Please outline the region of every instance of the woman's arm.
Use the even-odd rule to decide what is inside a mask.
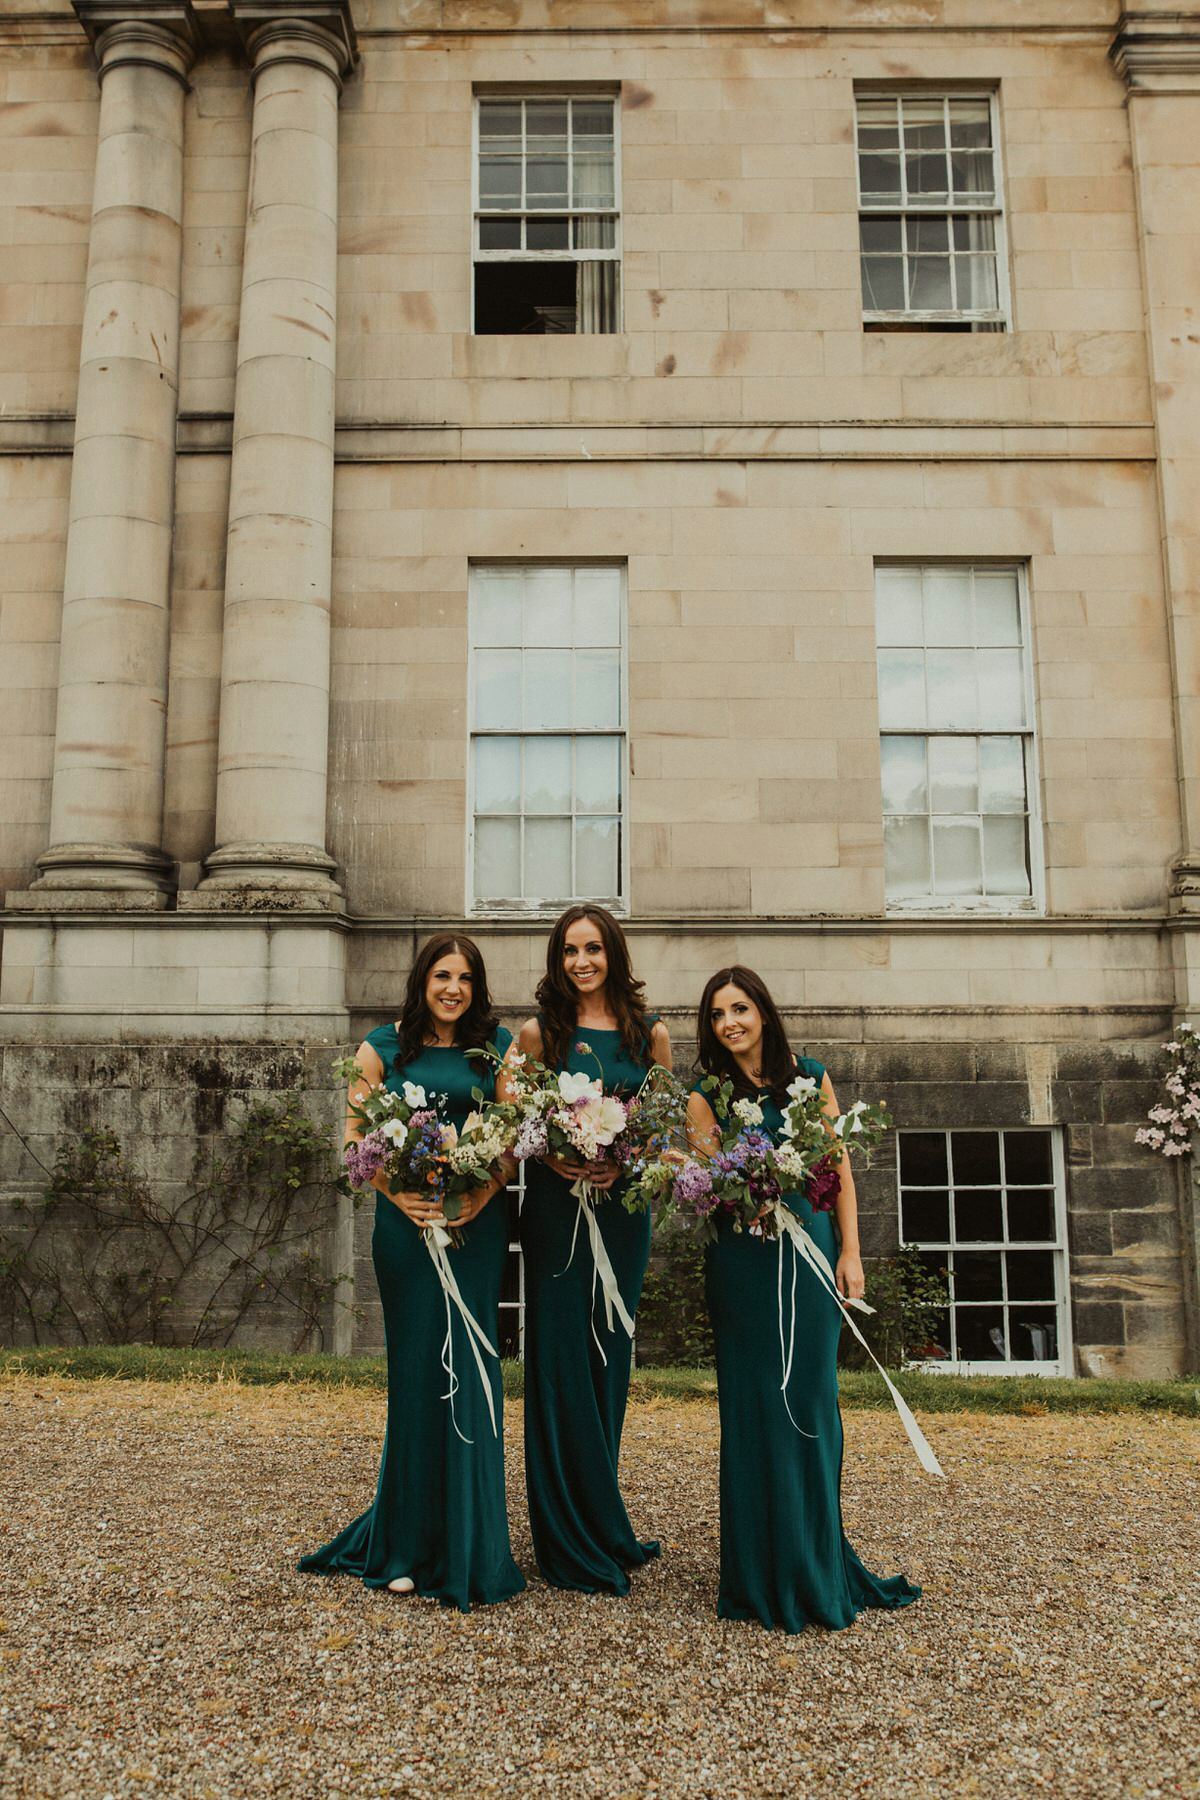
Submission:
[[[362,1078],[350,1082],[348,1089],[344,1142],[348,1143],[360,1140],[363,1134],[363,1123],[350,1111],[351,1107],[364,1101],[372,1090],[379,1087],[385,1078],[382,1061],[374,1047],[365,1039],[359,1046],[355,1059],[362,1073]]]
[[[687,1110],[687,1133],[689,1145],[703,1155],[711,1155],[720,1149],[720,1135],[714,1113],[706,1098],[697,1091],[689,1095]]]
[[[860,1252],[857,1201],[850,1154],[843,1152],[838,1168],[840,1183],[835,1212],[840,1243],[840,1249],[835,1274],[837,1286],[845,1297],[862,1299],[865,1289],[865,1279]],[[841,1114],[830,1079],[825,1074],[821,1089],[826,1117],[834,1122]]]
[[[669,1070],[673,1069],[672,1045],[668,1029],[662,1020],[657,1020],[651,1029],[650,1038],[650,1053],[651,1061]]]
[[[495,1093],[497,1101],[507,1104],[515,1103],[518,1097],[518,1091],[515,1083],[507,1072],[518,1054],[538,1062],[542,1060],[544,1046],[540,1027],[536,1018],[531,1018],[522,1025],[516,1038],[511,1041],[496,1076]]]

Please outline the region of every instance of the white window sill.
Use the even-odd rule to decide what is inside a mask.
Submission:
[[[1070,1377],[1074,1371],[1066,1365],[1066,1359],[1060,1358],[1047,1361],[957,1361],[934,1359],[916,1361],[905,1365],[908,1369],[921,1373],[943,1374],[969,1376],[1000,1376],[1009,1377],[1034,1376],[1046,1378]]]
[[[968,903],[946,904],[931,900],[885,901],[885,918],[910,918],[954,920],[968,918],[999,920],[1045,916],[1045,908],[1034,902],[1005,904],[974,904]]]
[[[1009,323],[1004,314],[994,311],[979,313],[951,311],[931,311],[927,312],[863,312],[863,324],[903,325],[908,324],[957,324],[961,325],[990,324],[1007,331]]]
[[[486,905],[472,905],[465,916],[472,921],[487,922],[511,921],[532,923],[554,921],[568,908],[578,905],[601,905],[616,918],[628,918],[630,914],[628,905],[622,902],[590,896],[576,900],[564,900],[550,903],[512,904],[490,903]]]

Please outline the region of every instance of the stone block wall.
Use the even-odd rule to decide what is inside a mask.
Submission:
[[[335,1140],[341,1124],[342,1101],[331,1085],[329,1066],[343,1046],[236,1045],[200,1040],[177,1044],[7,1045],[0,1056],[0,1223],[20,1242],[28,1215],[20,1210],[43,1195],[60,1146],[90,1129],[114,1132],[127,1162],[168,1209],[196,1190],[197,1178],[230,1152],[230,1131],[253,1102],[295,1096],[307,1114]],[[299,1196],[296,1218],[305,1235],[276,1260],[306,1254],[316,1258],[325,1280],[345,1275],[349,1208],[327,1182]],[[241,1325],[234,1340],[241,1347],[294,1349],[305,1324],[295,1306],[264,1289]],[[229,1259],[214,1249],[211,1259],[203,1255],[198,1273],[181,1287],[165,1323],[166,1341],[188,1343]],[[353,1295],[344,1281],[321,1300],[318,1330],[305,1338],[305,1348],[345,1349],[352,1335]],[[68,1208],[55,1221],[47,1244],[68,1268],[87,1263],[92,1251],[88,1211]],[[234,1252],[248,1248],[247,1228],[263,1198],[261,1189],[236,1197],[228,1240]],[[77,1283],[72,1298],[90,1334],[103,1329],[89,1308],[83,1283]],[[66,1314],[56,1335],[64,1342],[80,1342],[80,1330]],[[35,1335],[19,1309],[14,1341],[33,1342]],[[202,1334],[199,1342],[222,1342]]]
[[[356,463],[338,470],[331,688],[330,842],[355,912],[455,916],[466,906],[467,596],[471,561],[617,556],[628,568],[631,896],[638,915],[880,915],[884,899],[875,642],[874,562],[898,557],[1011,559],[1027,564],[1047,908],[1053,913],[1136,911],[1156,906],[1179,836],[1170,671],[1153,466],[1106,442],[1081,460],[884,457],[866,431],[850,456],[828,461],[800,442],[741,455],[736,445],[658,458],[596,443],[594,461],[543,442],[537,460],[500,464],[468,458],[408,465]],[[1006,945],[1002,968],[1023,953]]]
[[[1194,1248],[1189,1240],[1190,1196],[1181,1185],[1180,1170],[1134,1143],[1135,1132],[1162,1094],[1158,1074],[1160,1036],[1145,1041],[1090,1044],[901,1044],[860,1048],[829,1045],[827,1058],[842,1091],[886,1098],[898,1130],[1058,1126],[1064,1138],[1070,1309],[1076,1374],[1162,1380],[1195,1366],[1190,1344],[1189,1287]],[[895,1155],[885,1153],[859,1182],[864,1254],[891,1255],[899,1243]]]

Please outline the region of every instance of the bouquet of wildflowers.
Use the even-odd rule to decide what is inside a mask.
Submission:
[[[672,1189],[673,1205],[696,1218],[706,1239],[715,1240],[719,1215],[730,1216],[734,1230],[748,1230],[771,1240],[786,1228],[782,1198],[787,1191],[804,1191],[814,1211],[834,1211],[841,1183],[838,1165],[853,1150],[868,1160],[891,1122],[884,1107],[859,1100],[835,1121],[825,1115],[820,1087],[812,1077],[798,1074],[788,1088],[780,1143],[776,1144],[763,1128],[763,1107],[749,1098],[733,1100],[732,1082],[711,1076],[700,1085],[710,1096],[720,1135],[720,1148],[701,1157],[694,1156],[676,1171]]]
[[[680,1079],[662,1065],[652,1064],[638,1092],[627,1104],[625,1128],[613,1145],[612,1156],[625,1176],[621,1189],[621,1201],[629,1212],[647,1211],[671,1199],[674,1182],[687,1155],[686,1114],[688,1091]]]
[[[1171,1159],[1191,1153],[1193,1136],[1200,1125],[1200,1034],[1186,1022],[1179,1026],[1177,1036],[1163,1047],[1169,1060],[1165,1074],[1166,1101],[1155,1105],[1148,1113],[1149,1123],[1135,1132],[1135,1142]]]
[[[604,1094],[601,1079],[582,1072],[554,1071],[540,1062],[519,1053],[510,1057],[503,1067],[517,1094],[514,1105],[518,1123],[512,1151],[518,1161],[551,1157],[586,1163],[602,1160],[626,1128],[628,1113],[626,1105],[617,1097]]]
[[[788,1087],[779,1144],[763,1128],[763,1107],[748,1098],[732,1100],[732,1083],[710,1077],[700,1085],[710,1095],[720,1137],[718,1149],[691,1156],[675,1173],[672,1198],[676,1207],[693,1216],[710,1242],[717,1238],[717,1221],[722,1213],[731,1218],[732,1229],[779,1242],[778,1300],[782,1376],[780,1388],[790,1418],[788,1391],[795,1355],[798,1263],[805,1263],[828,1294],[881,1373],[923,1467],[937,1475],[943,1472],[909,1407],[859,1331],[849,1309],[870,1313],[875,1310],[864,1301],[841,1296],[829,1259],[782,1197],[786,1192],[806,1191],[814,1211],[833,1211],[840,1188],[839,1163],[854,1151],[868,1160],[891,1122],[883,1105],[858,1101],[834,1121],[825,1115],[820,1087],[813,1078],[799,1073]],[[785,1288],[785,1256],[789,1242],[794,1252],[789,1283]]]
[[[653,1066],[637,1095],[628,1102],[604,1093],[601,1078],[581,1072],[553,1071],[542,1063],[519,1053],[509,1055],[503,1066],[516,1095],[509,1110],[516,1122],[512,1153],[519,1160],[559,1158],[580,1164],[609,1160],[630,1177],[622,1195],[629,1211],[641,1211],[669,1189],[674,1168],[663,1163],[668,1141],[683,1146],[686,1098],[681,1085],[664,1069]],[[593,1257],[593,1297],[599,1285],[609,1331],[616,1316],[632,1338],[635,1324],[623,1300],[596,1215],[596,1203],[605,1196],[585,1174],[572,1183],[570,1191],[579,1208],[567,1267],[573,1258],[581,1222],[585,1226]],[[576,1044],[577,1053],[589,1054],[586,1044]],[[593,1335],[603,1358],[605,1353],[593,1326]]]
[[[497,1161],[511,1149],[517,1131],[511,1108],[479,1104],[458,1129],[439,1115],[440,1096],[429,1097],[423,1088],[406,1080],[397,1094],[384,1086],[372,1087],[348,1109],[363,1128],[363,1136],[346,1144],[342,1159],[347,1180],[356,1190],[372,1187],[376,1175],[383,1173],[390,1191],[419,1191],[433,1197],[449,1226],[430,1224],[420,1232],[444,1296],[447,1325],[440,1358],[449,1382],[445,1397],[449,1401],[454,1429],[467,1442],[454,1414],[454,1399],[460,1384],[454,1365],[452,1309],[458,1310],[478,1372],[495,1435],[498,1431],[494,1400],[482,1352],[496,1358],[498,1353],[464,1301],[447,1252],[463,1240],[451,1223],[461,1214],[463,1194],[487,1181]],[[358,1085],[367,1080],[358,1062],[351,1057],[334,1063],[335,1076]]]
[[[359,1190],[371,1187],[377,1174],[383,1173],[391,1191],[421,1191],[436,1199],[445,1218],[452,1223],[461,1211],[463,1194],[486,1181],[498,1160],[511,1149],[516,1132],[505,1108],[484,1106],[470,1114],[460,1129],[440,1117],[438,1096],[429,1097],[423,1087],[405,1080],[399,1093],[382,1086],[374,1087],[348,1109],[363,1127],[363,1136],[346,1144],[342,1162],[350,1185]],[[335,1063],[335,1074],[354,1083],[366,1080],[354,1058]]]

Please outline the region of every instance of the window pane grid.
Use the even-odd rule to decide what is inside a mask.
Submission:
[[[1022,1129],[1009,1131],[901,1132],[898,1136],[901,1245],[917,1249],[928,1268],[945,1272],[949,1298],[928,1357],[953,1362],[1059,1362],[1060,1309],[1066,1280],[1050,1131]],[[1011,1229],[1013,1214],[1023,1208],[1026,1224],[1030,1202],[1039,1207],[1043,1222],[1038,1236],[1022,1237]],[[983,1215],[983,1228],[959,1228],[964,1212],[968,1219]],[[973,1165],[960,1172],[959,1161]],[[981,1171],[980,1162],[996,1164]]]
[[[996,232],[1001,209],[996,181],[990,98],[896,96],[858,99],[856,115],[863,304],[867,319],[897,317],[1003,323]]]
[[[480,99],[476,254],[510,261],[514,254],[543,259],[561,257],[574,261],[617,261],[614,114],[612,98],[561,97],[557,98]]]
[[[475,905],[550,904],[581,898],[620,900],[622,893],[625,729],[624,722],[620,570],[609,565],[479,569],[472,572],[471,617],[472,666],[473,884]]]
[[[1032,747],[1022,633],[1018,569],[1010,565],[895,565],[876,568],[876,593],[882,793],[887,900],[907,904],[1029,904],[1033,897],[1032,838]]]

